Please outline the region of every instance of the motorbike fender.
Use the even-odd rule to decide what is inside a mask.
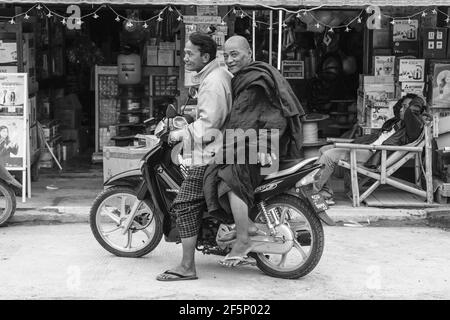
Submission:
[[[307,195],[303,189],[302,191],[301,187],[299,192],[298,193],[294,188],[286,191],[285,193],[299,198],[306,202],[313,210],[317,215],[321,221],[330,226],[335,226],[336,224],[332,218],[328,216],[328,215],[325,210],[320,211],[316,209],[316,208],[313,203],[311,203],[312,200]],[[304,200],[307,199],[307,201]]]
[[[129,170],[118,174],[113,176],[103,183],[105,187],[110,186],[130,186],[134,188],[140,183],[136,183],[136,181],[139,181],[143,180],[141,171],[138,169],[132,169],[134,170]]]

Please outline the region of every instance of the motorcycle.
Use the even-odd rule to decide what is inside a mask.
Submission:
[[[159,122],[155,129],[155,135],[160,138],[159,144],[152,148],[142,159],[139,168],[120,173],[112,177],[104,183],[105,188],[95,199],[90,212],[90,227],[96,239],[103,248],[119,257],[141,257],[155,249],[162,239],[163,233],[167,242],[180,242],[176,226],[169,212],[171,204],[175,198],[187,173],[186,167],[171,160],[171,151],[183,143],[172,146],[167,142],[169,132],[183,127],[193,120],[192,117],[178,113],[173,106],[169,105],[164,119]],[[316,158],[281,162],[279,171],[266,176],[262,184],[255,189],[256,207],[252,209],[252,218],[261,233],[250,237],[255,247],[249,255],[255,258],[257,267],[270,276],[289,279],[295,279],[304,276],[313,270],[320,260],[324,246],[324,234],[321,221],[334,226],[333,220],[325,213],[328,207],[321,195],[312,191],[312,183],[318,179],[321,165],[315,164]],[[234,225],[226,224],[205,212],[202,219],[201,229],[198,238],[197,249],[205,254],[228,255],[235,240],[224,242],[219,240],[232,229]]]
[[[16,208],[16,197],[14,188],[21,188],[21,184],[5,169],[3,165],[0,164],[0,226],[6,224],[8,220],[12,217],[15,212]]]

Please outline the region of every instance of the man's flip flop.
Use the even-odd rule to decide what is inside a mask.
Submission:
[[[230,257],[227,255],[224,259],[219,261],[218,263],[226,267],[236,267],[240,266],[249,265],[256,266],[256,261],[254,258],[246,256],[242,257],[240,256],[236,256]],[[225,262],[230,262],[232,261],[236,261],[238,262],[231,266],[226,265]]]
[[[168,270],[166,270],[166,271],[156,277],[156,280],[161,281],[174,281],[189,280],[193,280],[198,279],[198,277],[194,275],[187,276]]]

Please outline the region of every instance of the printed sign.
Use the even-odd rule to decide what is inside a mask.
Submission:
[[[304,62],[302,61],[294,61],[287,60],[283,61],[282,62],[282,75],[287,79],[304,79]]]
[[[399,70],[399,81],[401,82],[416,81],[420,82],[424,81],[424,73],[425,59],[400,59]]]

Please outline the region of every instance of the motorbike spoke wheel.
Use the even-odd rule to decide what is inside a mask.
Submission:
[[[16,207],[16,197],[12,188],[2,182],[0,182],[0,226],[7,222],[13,215],[15,213]]]
[[[300,199],[296,197],[288,195],[281,195],[268,200],[266,206],[267,211],[275,209],[279,215],[280,222],[288,225],[292,231],[294,238],[291,249],[287,252],[283,254],[257,253],[256,256],[258,267],[267,274],[275,277],[292,279],[301,277],[312,271],[319,261],[323,251],[324,240],[322,224],[316,215],[308,205]],[[262,213],[259,213],[255,219],[255,222],[264,223],[265,220]]]
[[[118,256],[129,257],[139,257],[148,253],[154,249],[160,241],[162,237],[162,219],[160,215],[154,211],[152,203],[148,200],[141,201],[129,229],[125,232],[124,227],[133,206],[138,200],[134,190],[126,187],[112,187],[102,192],[94,202],[90,215],[90,221],[91,229],[98,242],[107,250]]]

